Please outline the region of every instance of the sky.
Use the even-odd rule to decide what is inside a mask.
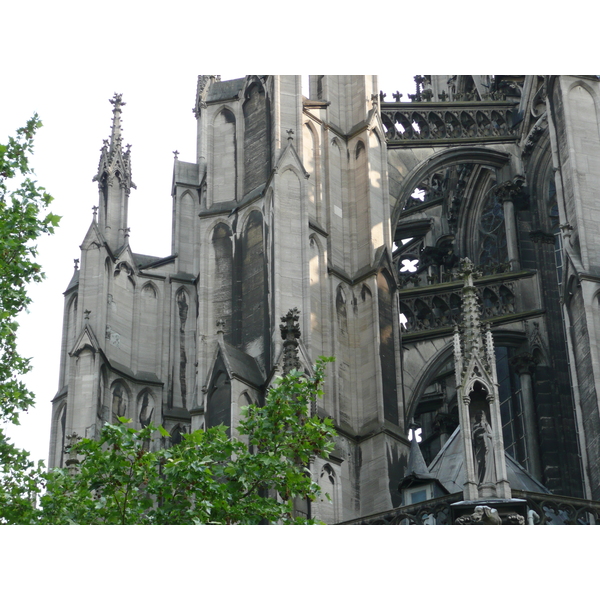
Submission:
[[[138,17],[125,3],[118,5],[126,16],[114,20],[110,14],[117,4],[104,3],[101,13],[78,18],[83,27],[73,26],[67,34],[67,26],[61,22],[53,29],[47,24],[56,23],[57,3],[37,3],[38,13],[31,13],[31,4],[8,9],[13,23],[29,23],[22,31],[8,30],[5,22],[0,27],[1,37],[20,49],[4,68],[3,87],[10,92],[0,94],[0,140],[4,140],[37,112],[44,124],[36,136],[32,165],[38,182],[55,198],[50,210],[63,217],[56,234],[40,238],[37,251],[47,280],[28,289],[34,303],[20,316],[19,347],[22,354],[32,358],[32,371],[24,380],[36,396],[36,407],[21,417],[21,425],[7,430],[14,443],[29,450],[35,460],[47,459],[50,427],[51,401],[57,391],[63,312],[63,294],[73,274],[74,260],[80,257],[80,245],[92,220],[92,207],[98,204],[97,184],[91,181],[96,173],[103,139],[109,138],[112,112],[109,100],[115,92],[123,94],[123,143],[132,145],[132,170],[137,189],[131,192],[129,207],[130,243],[134,252],[164,257],[171,252],[171,188],[174,150],[182,161],[195,161],[196,120],[192,112],[198,75],[210,72],[231,80],[251,72],[272,73],[306,72],[303,61],[253,61],[235,56],[204,57],[201,31],[171,31],[177,20],[173,15],[145,14]],[[398,88],[405,94],[414,92],[413,72],[403,69],[404,75],[380,76],[380,87],[389,95]],[[80,4],[61,3],[78,12]],[[218,44],[234,43],[220,38]],[[362,66],[377,67],[372,61]],[[341,72],[349,72],[343,63]]]
[[[174,150],[179,150],[179,160],[194,162],[196,122],[193,112],[198,67],[192,66],[175,74],[166,72],[161,78],[127,80],[106,75],[88,80],[81,76],[68,94],[49,84],[44,94],[35,91],[39,84],[28,83],[30,91],[10,106],[0,132],[4,137],[21,125],[35,110],[45,124],[36,137],[33,163],[37,179],[55,198],[51,210],[63,218],[55,235],[43,237],[38,243],[39,257],[47,280],[29,287],[33,303],[20,320],[19,346],[23,355],[32,357],[33,372],[25,379],[37,396],[37,407],[22,417],[21,427],[10,429],[11,439],[32,452],[36,459],[46,458],[49,440],[50,402],[57,391],[64,300],[63,293],[72,277],[75,259],[80,257],[79,247],[92,220],[92,207],[98,204],[97,184],[91,181],[97,170],[102,140],[109,137],[113,109],[108,100],[115,90],[122,94],[125,104],[122,115],[123,143],[132,145],[132,177],[138,188],[131,191],[129,207],[130,244],[134,252],[166,257],[171,251],[171,187]],[[414,92],[412,75],[382,77],[389,95],[399,87],[405,94]],[[231,71],[220,74],[224,80],[242,77],[246,73]]]
[[[56,235],[41,239],[38,246],[46,281],[30,288],[33,305],[20,319],[19,346],[23,355],[32,357],[33,371],[25,380],[37,397],[37,406],[21,418],[22,426],[7,430],[17,445],[28,449],[34,459],[47,459],[50,424],[50,403],[57,390],[64,292],[73,272],[73,260],[80,257],[79,246],[92,220],[92,207],[98,203],[97,185],[93,183],[103,139],[109,136],[112,112],[108,101],[116,91],[123,94],[123,141],[132,145],[133,180],[137,185],[130,198],[130,242],[135,252],[166,256],[170,252],[172,152],[178,150],[182,161],[194,161],[195,121],[192,111],[198,74],[217,73],[228,79],[248,73],[380,73],[380,88],[390,96],[394,90],[413,94],[412,76],[417,73],[543,72],[595,72],[597,19],[589,18],[589,4],[574,0],[556,17],[540,3],[520,4],[517,10],[486,12],[476,0],[456,0],[442,12],[435,2],[427,6],[428,19],[397,1],[381,0],[376,6],[327,0],[315,5],[259,0],[244,3],[190,2],[165,3],[106,0],[101,2],[22,0],[4,3],[0,20],[1,59],[0,82],[0,142],[38,112],[44,124],[36,139],[33,165],[39,182],[56,198],[51,209],[63,218]],[[7,547],[12,551],[7,571],[29,577],[33,561],[39,586],[56,576],[56,566],[47,549],[57,547],[54,530],[36,528],[36,538],[30,530],[6,528]],[[74,573],[97,578],[96,562],[65,541],[64,553]],[[363,572],[393,572],[397,567],[396,552],[363,555]],[[340,548],[355,545],[355,531],[337,527],[316,543],[324,552],[337,539]],[[352,577],[353,587],[372,594],[386,579],[397,588],[396,578],[368,578],[365,582]],[[411,553],[419,563],[423,552],[430,552],[428,537],[411,537]],[[109,530],[96,527],[93,534],[86,530],[86,541],[110,544],[100,538]],[[151,576],[155,590],[172,591],[172,581]],[[268,528],[271,545],[281,545],[281,528]],[[260,568],[243,573],[264,589]],[[156,534],[146,540],[136,529],[138,546],[156,545]],[[216,529],[204,530],[204,539],[214,549]],[[315,538],[326,529],[311,530],[310,557],[314,556]],[[338,578],[321,578],[319,587],[329,582],[339,593]],[[102,585],[88,589],[89,597],[103,597]],[[177,560],[196,560],[196,553],[180,552]],[[297,563],[281,552],[281,568]],[[138,593],[139,577],[123,581]],[[407,594],[410,582],[404,577],[402,590]],[[444,528],[430,528],[440,537]],[[197,569],[194,561],[184,568]],[[221,529],[219,539],[229,539]]]
[[[342,2],[326,2],[319,7],[323,22],[336,22],[330,33],[318,33],[306,22],[298,23],[292,6],[285,8],[279,3],[262,1],[237,5],[238,20],[227,19],[221,6],[184,1],[165,8],[160,3],[106,0],[99,5],[60,0],[49,2],[23,0],[3,8],[0,26],[3,54],[0,88],[0,140],[4,140],[37,112],[45,125],[37,134],[32,162],[38,181],[55,199],[50,210],[63,217],[56,235],[39,239],[39,259],[47,276],[45,282],[31,287],[32,306],[20,319],[19,346],[22,354],[32,358],[33,370],[25,379],[37,398],[37,407],[21,418],[22,426],[7,430],[15,443],[30,450],[34,459],[47,459],[50,422],[50,402],[57,391],[63,308],[63,292],[69,283],[82,240],[92,220],[92,206],[98,204],[97,184],[91,181],[96,172],[103,138],[109,137],[112,113],[109,99],[118,91],[126,102],[122,116],[124,144],[132,144],[132,172],[138,190],[132,190],[129,207],[130,244],[135,252],[160,256],[170,254],[173,151],[177,150],[181,161],[194,161],[196,123],[192,112],[198,74],[215,73],[228,80],[249,73],[379,73],[379,86],[390,100],[392,92],[414,93],[413,75],[419,72],[462,72],[455,67],[467,63],[463,71],[478,72],[499,64],[514,72],[528,64],[520,58],[515,62],[509,50],[499,54],[474,52],[475,42],[470,36],[454,35],[452,43],[437,49],[431,42],[431,37],[446,39],[448,22],[430,26],[428,34],[410,26],[397,31],[385,26],[385,1],[368,29]],[[260,7],[263,15],[277,14],[276,21],[262,21],[253,30],[249,25]],[[559,72],[565,61],[562,55],[559,60],[538,66],[541,72]],[[586,23],[574,17],[583,40]],[[461,22],[467,26],[478,22],[476,17],[466,17]],[[538,27],[549,27],[538,15]],[[379,36],[377,40],[364,37],[372,32]],[[507,40],[517,33],[506,32]]]

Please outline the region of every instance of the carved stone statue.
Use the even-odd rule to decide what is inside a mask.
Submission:
[[[484,410],[478,410],[475,414],[475,421],[472,427],[472,437],[473,449],[477,478],[478,485],[489,483],[490,484],[496,484],[496,474],[494,458],[492,429],[488,422]]]
[[[502,525],[502,520],[497,510],[488,506],[476,506],[474,512],[470,515],[464,515],[455,519],[455,524],[460,525]]]

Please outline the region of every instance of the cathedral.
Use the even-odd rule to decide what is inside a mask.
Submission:
[[[333,454],[310,465],[324,496],[305,510],[326,523],[383,524],[590,524],[600,520],[600,81],[597,76],[416,76],[414,95],[379,89],[376,76],[314,76],[303,94],[300,76],[252,76],[223,82],[218,76],[199,76],[196,94],[197,151],[195,162],[174,161],[172,187],[172,242],[170,256],[138,255],[129,244],[128,201],[132,187],[131,150],[120,136],[125,103],[118,93],[111,100],[113,119],[94,179],[99,195],[72,280],[66,287],[59,383],[53,402],[49,467],[63,466],[66,435],[95,436],[104,423],[125,415],[138,427],[154,421],[169,431],[175,444],[185,432],[224,423],[234,436],[242,406],[263,402],[267,388],[286,369],[281,318],[301,333],[296,343],[300,367],[309,372],[318,356],[333,356],[317,414],[333,418],[338,435]]]

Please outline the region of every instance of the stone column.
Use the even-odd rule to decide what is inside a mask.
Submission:
[[[522,208],[528,198],[524,188],[525,180],[523,176],[516,176],[512,181],[508,181],[501,184],[496,187],[494,192],[499,202],[503,204],[505,225],[507,244],[508,259],[512,271],[516,271],[520,270],[520,265],[518,247],[517,225],[515,212],[515,208]]]
[[[520,268],[518,253],[518,249],[517,232],[515,214],[514,204],[512,200],[507,198],[503,199],[499,198],[503,204],[505,224],[507,244],[508,258],[510,265],[511,271],[518,271]]]
[[[527,464],[529,472],[537,479],[541,481],[542,475],[536,419],[533,395],[533,388],[531,372],[535,364],[532,354],[526,353],[522,353],[512,358],[510,362],[520,376],[521,389],[522,395],[524,427],[525,431],[525,441],[528,458]]]

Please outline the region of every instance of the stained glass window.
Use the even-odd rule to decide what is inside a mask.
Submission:
[[[489,193],[483,207],[479,226],[480,240],[480,245],[479,264],[483,266],[490,266],[508,262],[508,256],[506,235],[503,206],[497,199],[493,193]]]

